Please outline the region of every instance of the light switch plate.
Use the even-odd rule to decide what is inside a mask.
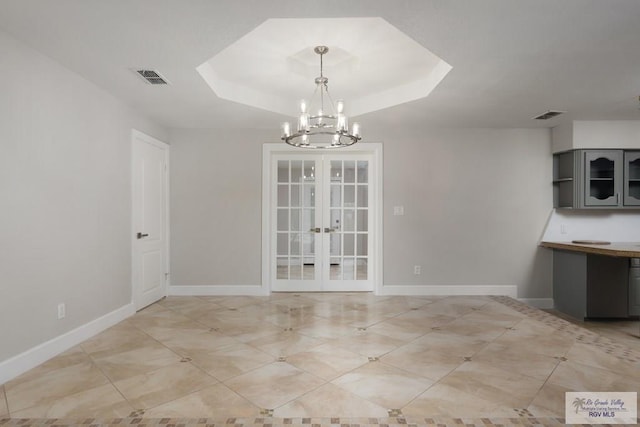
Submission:
[[[394,206],[393,211],[393,215],[395,216],[399,216],[404,215],[404,207],[402,206]]]

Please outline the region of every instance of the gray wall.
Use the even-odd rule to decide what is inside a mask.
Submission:
[[[531,130],[423,129],[417,133],[368,128],[368,133],[384,144],[384,285],[517,285],[520,298],[551,298],[551,252],[536,247],[552,207],[550,132],[546,129]],[[275,131],[253,130],[227,132],[216,130],[172,130],[171,210],[172,214],[171,267],[173,285],[259,285],[261,281],[261,210],[262,142],[276,142]],[[405,216],[393,216],[393,206],[404,205]],[[422,265],[422,275],[414,276],[412,267]]]
[[[269,136],[269,132],[253,130],[232,131],[210,130],[171,130],[171,255],[171,281],[173,285],[259,285],[261,281],[261,214],[262,144]]]
[[[427,129],[411,134],[384,135],[384,130],[372,131],[384,138],[384,285],[517,285],[519,298],[551,298],[551,255],[537,246],[552,207],[550,134],[547,129],[530,130],[518,129],[493,130],[483,129]],[[393,216],[393,206],[404,205],[405,216]],[[422,275],[413,275],[413,265],[422,265]]]
[[[0,32],[0,248],[0,355],[0,362],[123,306],[131,302],[130,204],[130,173],[131,129],[136,128],[166,141],[166,131],[145,120],[107,93],[53,61]],[[66,303],[66,319],[57,320],[57,304]]]

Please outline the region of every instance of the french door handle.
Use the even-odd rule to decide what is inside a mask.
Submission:
[[[141,239],[145,237],[148,237],[149,235],[148,233],[142,234],[144,233],[138,232],[136,236],[138,238],[136,239]]]
[[[310,232],[321,233],[322,231],[323,230],[319,227],[315,227],[317,228],[312,228],[309,230]]]
[[[325,227],[324,230],[325,233],[331,233],[335,231],[336,231],[336,229],[331,227]]]

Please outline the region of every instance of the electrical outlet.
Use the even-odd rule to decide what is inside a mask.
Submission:
[[[404,207],[402,206],[394,206],[393,211],[393,215],[396,216],[400,216],[404,215]]]
[[[420,275],[421,273],[421,266],[417,265],[414,265],[414,275]]]
[[[64,303],[60,303],[58,306],[58,319],[62,319],[65,318],[66,314],[66,307]]]

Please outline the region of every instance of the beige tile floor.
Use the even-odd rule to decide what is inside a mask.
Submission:
[[[626,322],[606,328],[601,324],[591,330],[503,297],[378,297],[364,293],[348,294],[275,294],[269,297],[169,297],[0,387],[0,418],[104,418],[132,417],[157,418],[245,418],[270,416],[283,418],[370,417],[475,417],[498,418],[520,417],[563,418],[565,391],[640,391],[640,323]]]

